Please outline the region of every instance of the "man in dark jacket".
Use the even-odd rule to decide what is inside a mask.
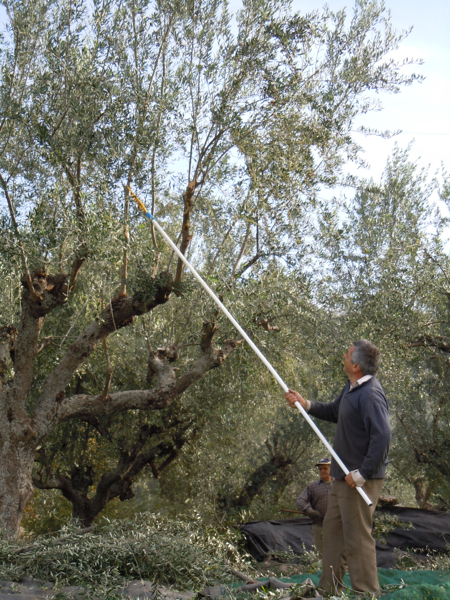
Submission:
[[[299,510],[307,514],[312,519],[312,527],[313,543],[317,550],[320,556],[322,556],[323,548],[323,522],[328,506],[330,493],[334,479],[330,474],[331,459],[327,458],[321,458],[316,465],[319,470],[319,480],[310,483],[303,491],[296,501],[296,505]]]
[[[323,569],[319,587],[324,592],[341,591],[342,579],[347,565],[353,588],[357,591],[379,593],[379,587],[376,563],[375,542],[371,535],[373,514],[384,480],[391,433],[388,406],[383,389],[375,376],[380,364],[380,353],[377,347],[367,340],[362,339],[355,342],[344,355],[344,370],[349,379],[336,400],[330,403],[310,402],[304,399],[297,392],[291,391],[285,395],[291,406],[295,406],[295,401],[299,402],[311,416],[337,423],[333,447],[350,472],[347,477],[333,458],[331,466],[331,475],[335,478],[324,523],[323,536]],[[369,508],[356,490],[356,486],[361,486],[372,501],[373,505]]]

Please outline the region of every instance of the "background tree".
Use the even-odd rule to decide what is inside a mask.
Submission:
[[[328,314],[351,339],[366,337],[375,341],[381,347],[383,359],[380,377],[390,402],[394,428],[391,462],[395,468],[388,477],[388,484],[394,493],[406,484],[412,485],[418,505],[424,506],[438,493],[448,498],[448,490],[444,484],[448,440],[447,363],[447,258],[444,243],[444,233],[447,222],[433,202],[439,187],[437,178],[430,179],[427,173],[409,160],[408,151],[397,148],[388,162],[380,184],[370,181],[362,182],[353,199],[343,201],[341,210],[346,212],[346,219],[337,210],[322,213],[321,230],[327,251],[322,254],[327,270],[321,289],[320,299]],[[440,196],[444,200],[445,184]]]

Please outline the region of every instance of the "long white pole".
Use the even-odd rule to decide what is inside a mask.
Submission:
[[[192,274],[218,306],[264,364],[272,374],[285,392],[289,392],[289,388],[274,368],[231,314],[194,268],[180,251],[156,220],[146,209],[145,207],[135,194],[129,190],[143,212],[147,218],[151,221],[167,243],[182,261],[190,270]],[[309,415],[297,400],[295,405],[325,446],[330,452],[346,475],[349,474],[349,470],[337,454]],[[356,489],[362,497],[369,507],[373,504],[370,499],[361,487],[357,486]]]

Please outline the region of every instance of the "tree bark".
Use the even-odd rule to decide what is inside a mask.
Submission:
[[[225,341],[221,348],[215,348],[212,341],[217,328],[214,323],[205,323],[201,340],[201,354],[185,373],[176,378],[168,356],[160,351],[152,352],[149,361],[158,381],[150,390],[133,390],[95,396],[80,394],[65,398],[66,389],[78,368],[111,333],[131,324],[136,316],[142,315],[167,302],[172,290],[172,277],[166,272],[152,279],[153,293],[149,295],[137,292],[131,297],[118,296],[112,299],[97,318],[81,332],[46,379],[31,411],[27,405],[33,383],[33,373],[41,332],[47,315],[66,302],[70,289],[69,278],[66,274],[48,275],[44,269],[37,269],[30,275],[32,287],[30,291],[27,279],[23,277],[22,310],[20,326],[17,332],[12,327],[0,328],[0,527],[6,537],[13,538],[17,537],[23,512],[33,490],[32,479],[33,462],[38,447],[60,422],[75,418],[92,418],[132,409],[157,410],[165,407],[208,371],[219,366],[238,345],[232,340]],[[99,506],[91,513],[96,514],[104,507],[114,489],[124,498],[131,493],[132,476],[128,477],[119,472],[116,480],[107,484],[105,479],[98,484],[110,490],[97,498]],[[73,494],[73,503],[77,517],[88,512],[83,494],[78,496],[76,487],[71,491],[68,482],[60,478],[58,487],[66,494]],[[8,370],[8,354],[14,353],[14,376]],[[166,461],[174,460],[170,451]],[[83,522],[91,524],[87,515]]]
[[[32,416],[41,436],[45,437],[55,426],[58,422],[85,414],[103,414],[129,408],[143,408],[145,403],[134,406],[129,405],[130,400],[135,399],[134,394],[142,397],[142,393],[138,391],[123,392],[119,396],[119,401],[111,412],[113,404],[108,401],[117,398],[117,394],[109,396],[105,400],[101,394],[93,400],[91,396],[79,396],[64,400],[65,390],[77,368],[88,358],[101,342],[114,332],[133,323],[135,317],[151,311],[157,306],[164,304],[169,298],[171,291],[171,277],[165,273],[161,273],[154,281],[155,291],[153,298],[144,299],[139,293],[130,298],[119,295],[111,300],[98,318],[90,324],[68,348],[66,353],[44,383],[41,394]],[[88,403],[92,402],[93,413],[90,407],[80,407],[83,398]]]
[[[36,439],[29,436],[29,423],[15,420],[13,415],[10,411],[5,415],[1,410],[0,439],[1,452],[0,473],[0,533],[7,538],[16,539],[19,533],[19,529],[24,510],[33,493],[32,476],[32,470],[37,444]]]
[[[0,328],[0,390],[3,389],[8,377],[8,360],[9,358],[13,359],[14,354],[15,340],[17,336],[17,331],[15,327],[11,326],[7,326]]]
[[[182,239],[180,247],[180,251],[184,256],[192,237],[190,230],[190,219],[192,211],[194,198],[194,193],[198,183],[195,178],[188,184],[188,185],[184,194],[183,193],[184,208],[182,230]],[[176,284],[181,283],[184,265],[184,264],[180,258],[178,260],[175,281]]]
[[[72,515],[84,528],[92,525],[97,517],[110,501],[117,497],[123,502],[134,497],[133,485],[136,478],[146,466],[150,466],[154,477],[158,478],[164,470],[168,468],[180,453],[184,445],[197,435],[197,431],[193,430],[190,434],[184,432],[180,435],[175,435],[171,443],[162,443],[149,450],[141,452],[139,447],[128,453],[123,453],[115,469],[103,474],[93,495],[89,495],[90,488],[94,483],[93,469],[89,465],[83,469],[74,466],[70,475],[58,475],[44,482],[35,477],[33,481],[36,488],[43,489],[59,489],[63,495],[72,505]],[[155,464],[159,458],[159,465]]]

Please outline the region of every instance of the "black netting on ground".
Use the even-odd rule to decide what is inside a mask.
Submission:
[[[378,567],[391,568],[396,566],[398,559],[410,550],[414,550],[414,554],[416,558],[431,552],[440,552],[447,551],[450,544],[450,513],[401,507],[380,508],[380,513],[388,513],[400,520],[408,523],[412,523],[413,527],[408,529],[398,528],[388,534],[385,543],[377,542],[377,561]],[[268,521],[255,521],[241,525],[241,529],[247,539],[250,553],[258,561],[262,561],[266,555],[271,553],[291,551],[300,555],[311,549],[312,543],[311,523],[309,519],[302,518]]]
[[[287,519],[285,520],[261,521],[250,522],[240,526],[241,530],[247,539],[249,552],[258,561],[263,561],[266,555],[275,552],[285,552],[290,550],[299,555],[303,554],[306,550],[310,550],[312,545],[312,540],[311,521],[308,519]]]

